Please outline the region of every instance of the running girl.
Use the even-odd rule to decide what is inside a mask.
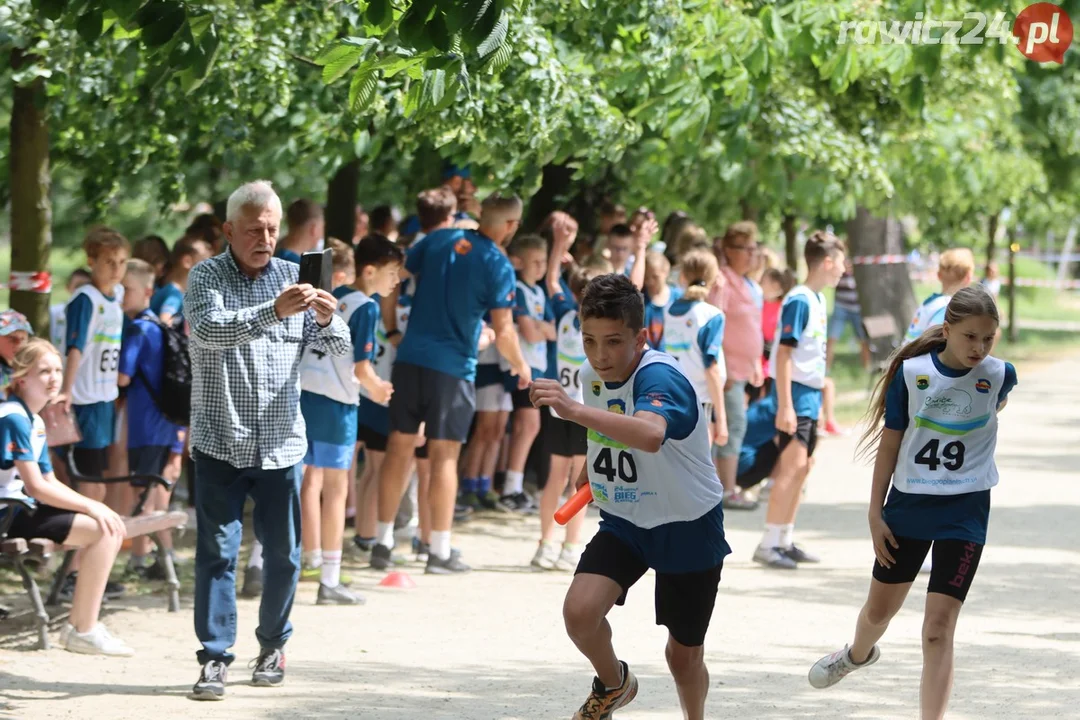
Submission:
[[[876,448],[869,522],[876,559],[869,596],[859,616],[853,643],[815,663],[808,676],[814,688],[828,688],[851,672],[876,662],[881,657],[877,642],[902,605],[928,552],[933,554],[922,634],[923,666],[920,697],[922,720],[935,720],[944,716],[953,680],[953,641],[956,622],[978,566],[986,538],[990,507],[990,490],[999,480],[994,458],[998,415],[1017,379],[1013,365],[988,355],[1000,322],[994,298],[977,286],[957,290],[948,303],[943,325],[935,325],[898,351],[878,385],[869,413],[870,422],[860,444],[864,453]]]

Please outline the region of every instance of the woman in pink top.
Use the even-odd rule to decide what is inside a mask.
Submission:
[[[725,490],[724,507],[734,509],[753,509],[758,503],[743,497],[736,483],[739,455],[746,430],[746,385],[760,386],[763,378],[760,359],[763,352],[762,323],[762,296],[760,286],[748,277],[753,267],[758,243],[758,230],[754,222],[744,221],[733,224],[714,244],[714,250],[720,263],[724,283],[719,282],[708,300],[725,312],[723,348],[726,361],[725,407],[727,415],[729,436],[726,444],[717,447],[716,454],[717,471]]]

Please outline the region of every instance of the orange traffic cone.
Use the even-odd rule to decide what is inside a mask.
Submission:
[[[416,583],[407,573],[399,571],[394,571],[388,573],[377,585],[383,587],[406,590],[411,589],[416,587]]]

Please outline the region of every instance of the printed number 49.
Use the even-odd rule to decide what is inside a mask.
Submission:
[[[617,459],[613,461],[613,449],[605,447],[601,449],[594,461],[592,468],[594,472],[605,477],[607,482],[614,482],[616,474],[623,483],[636,483],[636,468],[632,454],[625,451],[618,451]]]
[[[938,439],[932,439],[915,455],[915,464],[926,465],[931,472],[936,471],[939,465],[944,465],[945,470],[954,471],[958,470],[964,465],[965,445],[959,441],[950,442],[941,447]]]

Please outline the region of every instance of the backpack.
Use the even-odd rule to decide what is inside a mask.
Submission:
[[[167,324],[155,316],[147,319],[153,319],[161,330],[163,350],[161,384],[158,392],[154,393],[148,382],[144,382],[161,414],[170,422],[181,427],[190,426],[192,383],[192,372],[189,351],[189,336],[182,316],[177,315]]]

